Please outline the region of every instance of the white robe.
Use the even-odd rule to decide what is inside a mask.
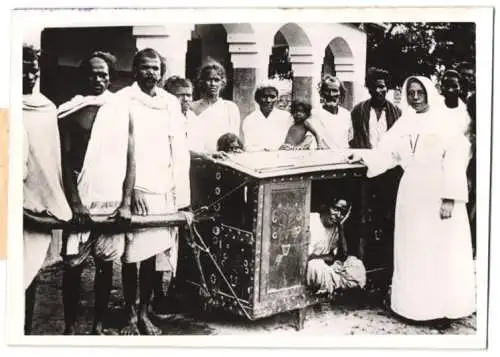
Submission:
[[[293,125],[294,121],[289,112],[276,108],[273,109],[266,119],[262,113],[259,107],[244,119],[242,126],[242,133],[244,145],[246,151],[262,151],[267,150],[272,151],[279,150],[280,146],[284,144],[289,128]]]
[[[368,168],[368,177],[375,176],[396,165],[400,165],[405,170],[399,185],[396,207],[394,241],[394,269],[391,294],[391,307],[397,314],[413,320],[428,320],[440,318],[459,318],[467,316],[475,311],[475,282],[470,231],[465,204],[468,198],[466,174],[468,159],[469,142],[453,120],[446,115],[446,110],[437,97],[437,93],[429,79],[418,77],[425,85],[429,98],[430,109],[425,113],[418,114],[411,110],[406,110],[403,115],[387,133],[377,149],[365,152],[362,156]],[[454,199],[454,206],[451,219],[440,219],[441,198]]]
[[[460,98],[458,101],[458,106],[455,108],[447,108],[447,116],[449,116],[456,122],[458,126],[464,133],[464,134],[469,135],[469,128],[471,121],[471,119],[468,113],[466,105],[465,105]]]
[[[38,214],[46,214],[65,221],[69,220],[72,214],[64,193],[62,182],[60,140],[57,122],[57,111],[53,103],[40,94],[24,95],[23,99],[24,151],[23,208]],[[35,232],[31,230],[23,230],[24,246],[24,283],[25,289],[29,286],[46,260],[51,241],[55,244],[62,238],[58,229],[54,234]]]
[[[198,115],[196,119],[190,127],[189,136],[193,151],[202,152],[215,152],[217,148],[217,141],[224,133],[232,133],[240,137],[240,122],[241,120],[239,110],[235,103],[219,98],[215,103],[206,108],[203,112]]]
[[[353,134],[352,124],[350,112],[343,107],[339,106],[337,114],[333,114],[322,108],[319,110],[313,110],[311,116],[310,120],[314,127],[317,131],[319,136],[323,139],[330,149],[335,150],[340,150],[349,148],[349,142],[352,138]]]
[[[62,104],[58,107],[58,118],[60,119],[64,118],[69,115],[78,111],[87,106],[101,106],[108,102],[111,98],[113,94],[107,90],[101,94],[96,96],[90,95],[87,96],[79,95],[74,96],[71,100]]]
[[[81,198],[87,206],[93,202],[110,202],[122,199],[122,184],[125,177],[127,139],[128,141],[128,124],[131,119],[134,127],[136,171],[135,189],[143,192],[148,205],[150,215],[171,213],[190,204],[189,172],[190,160],[186,137],[185,119],[182,114],[177,98],[158,87],[156,97],[151,97],[141,91],[138,85],[134,84],[116,93],[111,101],[100,109],[96,118],[83,169],[81,186],[89,186],[89,195]],[[126,235],[127,240],[123,260],[127,263],[139,262],[157,255],[157,270],[172,270],[175,275],[177,256],[177,229],[173,227],[138,229]],[[111,127],[115,129],[114,135],[109,135]],[[163,252],[168,256],[167,261]]]
[[[94,248],[95,256],[106,261],[118,259],[123,254],[124,246],[124,235],[103,235],[98,238],[97,250],[93,244],[94,242],[89,241],[90,232],[76,232],[68,234],[66,248],[64,254],[67,256],[66,263],[72,266],[77,266],[84,262]],[[116,194],[111,200],[101,201],[88,196],[92,194],[89,190],[88,182],[88,177],[82,177],[82,172],[77,179],[80,198],[83,197],[87,207],[92,215],[108,215],[114,212],[121,202],[121,195]],[[88,106],[97,106],[101,107],[110,101],[114,94],[107,90],[100,95],[94,96],[90,95],[88,96],[78,95],[74,97],[69,101],[62,104],[58,107],[58,116],[59,120],[65,120],[70,115]],[[115,135],[115,127],[111,125],[107,127],[107,137]],[[122,140],[119,152],[126,150],[126,141]],[[123,160],[117,160],[123,166],[116,170],[120,172],[125,169]],[[82,171],[88,172],[87,168],[90,162],[87,159],[86,166]],[[101,131],[105,123],[101,122],[98,130]],[[106,134],[105,132],[97,133],[103,138]],[[118,148],[114,145],[113,152]],[[96,139],[92,138],[94,144]],[[106,246],[106,250],[101,248]],[[101,181],[100,177],[96,179]]]

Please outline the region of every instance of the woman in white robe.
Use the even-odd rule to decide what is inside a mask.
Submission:
[[[205,153],[213,153],[217,151],[216,142],[224,133],[232,133],[240,137],[240,113],[238,108],[234,102],[222,99],[219,94],[226,84],[226,74],[222,65],[214,61],[210,61],[201,68],[199,79],[199,86],[201,98],[193,103],[192,108],[193,112],[197,115],[196,119],[190,123],[189,133],[191,145],[191,149],[196,152]]]
[[[394,243],[394,268],[391,293],[391,309],[400,316],[415,321],[447,321],[468,316],[475,311],[475,281],[470,232],[465,204],[468,198],[467,191],[466,169],[469,157],[469,143],[453,118],[448,117],[442,101],[431,81],[424,77],[409,77],[403,87],[403,116],[389,131],[376,150],[354,152],[349,161],[362,160],[368,167],[367,177],[376,176],[399,164],[405,170],[399,186],[396,207]]]

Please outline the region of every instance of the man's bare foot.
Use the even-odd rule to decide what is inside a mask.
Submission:
[[[91,334],[94,335],[104,335],[103,330],[103,326],[102,322],[99,321],[95,321],[92,328]]]
[[[136,322],[129,321],[127,326],[126,326],[120,331],[120,335],[140,335],[140,332],[138,326]]]
[[[147,316],[146,314],[141,314],[138,321],[137,326],[139,327],[139,331],[144,335],[161,335],[162,331],[156,326],[155,326]]]
[[[129,317],[127,325],[120,331],[120,335],[140,335],[140,332],[138,326],[138,320],[136,312],[132,309],[133,310],[129,312]]]

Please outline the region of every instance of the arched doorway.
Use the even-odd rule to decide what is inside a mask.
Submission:
[[[269,57],[268,74],[268,78],[273,80],[280,93],[277,105],[278,108],[289,111],[292,99],[292,90],[293,76],[292,65],[290,61],[289,50],[289,45],[281,31],[279,31],[274,35],[273,46]]]
[[[269,61],[268,75],[270,79],[274,79],[278,84],[280,91],[280,101],[278,106],[284,109],[288,110],[292,99],[311,101],[312,85],[311,69],[312,59],[312,46],[308,36],[300,26],[294,23],[287,23],[280,28],[274,35],[273,45]]]
[[[323,60],[322,71],[322,75],[329,74],[336,76],[342,81],[347,91],[343,106],[350,110],[353,106],[354,91],[353,80],[353,73],[354,69],[353,60],[353,54],[349,45],[342,37],[336,37],[326,46]]]
[[[191,40],[188,41],[188,47],[186,57],[186,78],[190,79],[195,86],[194,96],[195,100],[199,98],[199,94],[196,85],[198,73],[204,61],[210,58],[222,64],[226,70],[227,82],[225,89],[220,93],[223,99],[233,100],[233,68],[227,40],[227,32],[223,24],[200,24],[196,26],[192,33]]]

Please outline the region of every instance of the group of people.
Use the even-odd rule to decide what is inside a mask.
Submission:
[[[394,231],[394,273],[392,285],[392,309],[402,316],[416,320],[465,317],[474,310],[474,281],[470,234],[465,204],[468,200],[466,171],[469,160],[470,116],[460,96],[464,78],[456,71],[447,71],[441,81],[441,97],[428,78],[411,77],[404,83],[401,109],[386,99],[389,82],[388,72],[377,68],[369,71],[365,82],[372,98],[358,104],[350,112],[341,105],[347,89],[337,77],[326,74],[319,85],[321,108],[313,108],[305,101],[292,101],[291,113],[275,108],[280,94],[276,87],[269,83],[258,86],[255,92],[256,109],[241,121],[238,105],[219,96],[227,81],[224,67],[212,59],[201,67],[198,78],[199,100],[193,101],[193,82],[174,75],[161,85],[166,69],[164,58],[151,47],[137,52],[133,60],[133,84],[113,94],[108,90],[114,75],[116,58],[107,52],[94,52],[80,63],[81,93],[57,108],[50,100],[34,90],[39,73],[38,51],[26,45],[23,50],[24,210],[34,213],[50,215],[60,220],[88,225],[92,215],[106,215],[118,222],[129,221],[132,214],[144,216],[190,210],[189,168],[191,156],[226,158],[226,152],[324,149],[337,150],[361,149],[345,159],[350,162],[362,160],[368,167],[368,177],[386,177],[377,184],[375,178],[372,185],[375,219],[389,236]],[[92,230],[85,232],[62,232],[62,243],[65,334],[75,334],[82,270],[90,254],[96,263],[94,334],[102,334],[112,284],[113,262],[121,260],[123,291],[128,320],[122,334],[161,334],[149,317],[150,303],[164,297],[163,281],[167,272],[171,278],[176,272],[179,231],[174,227],[136,229],[125,233]],[[26,291],[25,333],[30,334],[38,272],[44,263],[53,234],[24,226],[24,284]],[[346,201],[340,200],[321,212],[324,235],[330,241],[314,254],[315,272],[306,278],[311,285],[318,285],[318,277],[324,280],[324,269],[330,269],[344,236],[337,230],[346,215],[339,216],[335,207]],[[398,190],[399,173],[394,174],[394,166],[400,166],[404,172]],[[365,286],[364,272],[362,268],[358,285]],[[137,289],[141,298],[136,308]],[[329,229],[335,226],[335,240]]]
[[[82,93],[57,108],[40,93],[33,92],[39,71],[37,51],[27,45],[23,50],[23,121],[25,132],[24,210],[37,214],[43,213],[64,221],[72,221],[78,224],[88,223],[93,215],[104,215],[119,222],[129,222],[132,214],[145,215],[165,214],[190,209],[189,171],[190,161],[184,117],[179,100],[159,86],[166,70],[165,63],[157,51],[149,48],[139,51],[133,59],[134,83],[113,94],[109,90],[116,60],[112,55],[102,52],[93,53],[81,63]],[[166,271],[175,276],[177,261],[178,227],[136,228],[126,233],[91,230],[84,232],[62,232],[62,255],[64,264],[63,283],[63,297],[65,324],[65,334],[74,334],[80,295],[80,282],[83,266],[89,256],[93,255],[96,265],[95,288],[95,316],[92,333],[101,334],[103,330],[102,322],[107,311],[112,282],[113,262],[121,259],[123,289],[128,321],[122,334],[157,334],[162,333],[151,321],[148,315],[153,290],[157,299],[161,297],[161,285]],[[36,286],[36,277],[46,257],[52,234],[34,229],[29,225],[24,226],[24,247],[26,302],[25,333],[30,334]],[[137,289],[140,296],[139,306],[136,310]]]

